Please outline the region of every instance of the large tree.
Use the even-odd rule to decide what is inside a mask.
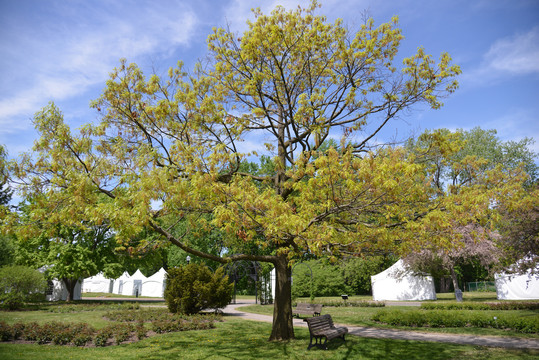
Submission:
[[[291,263],[307,254],[335,259],[340,256],[383,251],[407,252],[426,241],[449,244],[439,230],[451,231],[450,218],[465,225],[471,217],[480,218],[499,186],[510,183],[503,173],[495,172],[496,184],[480,182],[464,191],[437,198],[430,184],[431,175],[415,155],[399,147],[375,147],[371,140],[403,112],[420,103],[436,109],[441,106],[440,98],[458,88],[454,78],[460,71],[444,53],[436,63],[422,48],[403,62],[402,70],[394,62],[402,37],[396,18],[377,27],[371,19],[355,31],[315,13],[318,5],[314,0],[311,7],[288,12],[280,6],[268,16],[255,10],[256,19],[242,35],[218,28],[209,38],[209,61],[187,74],[181,64],[162,79],[155,75],[147,79],[136,65],[124,62],[113,72],[101,97],[92,104],[101,115],[101,122],[84,126],[78,135],[72,134],[60,111],[52,103],[35,116],[35,126],[41,135],[32,154],[25,154],[13,168],[14,175],[23,181],[22,192],[49,192],[53,198],[46,204],[47,222],[70,223],[81,218],[92,223],[110,222],[120,241],[127,241],[144,229],[150,229],[190,254],[223,263],[244,259],[272,263],[276,270],[276,293],[271,341],[294,338],[291,305]],[[225,248],[218,256],[191,247],[189,235],[214,229],[220,230]],[[246,159],[257,162],[262,153],[273,155],[267,174],[254,174],[241,168]],[[266,143],[266,150],[242,152],[242,142],[249,139]],[[320,148],[325,139],[342,135],[341,147]],[[186,222],[185,232],[178,234],[171,231],[170,218]],[[436,140],[450,150],[452,143],[442,136]],[[103,194],[112,199],[106,203],[99,200]]]

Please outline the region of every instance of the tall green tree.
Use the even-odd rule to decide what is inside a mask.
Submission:
[[[162,79],[155,75],[147,79],[136,65],[124,62],[114,70],[101,97],[92,104],[101,115],[101,122],[84,126],[78,135],[72,134],[57,106],[51,104],[36,115],[34,121],[40,136],[33,150],[12,167],[13,175],[22,182],[21,191],[29,193],[51,192],[54,197],[43,206],[50,222],[68,223],[81,218],[96,224],[109,221],[119,241],[127,241],[147,227],[187,253],[222,263],[247,259],[274,264],[277,276],[271,341],[294,338],[291,304],[291,264],[306,254],[329,258],[381,251],[408,252],[428,241],[450,246],[445,233],[453,228],[452,220],[465,224],[472,218],[481,218],[491,199],[504,194],[500,189],[519,182],[520,174],[484,173],[496,182],[479,181],[462,192],[450,192],[444,197],[436,197],[426,165],[417,161],[417,156],[402,148],[375,148],[370,141],[404,111],[422,103],[437,109],[442,105],[441,98],[457,89],[455,77],[460,71],[444,53],[436,63],[422,48],[404,60],[400,70],[394,62],[402,37],[396,18],[377,27],[371,19],[354,32],[339,21],[332,23],[316,13],[319,4],[315,1],[306,9],[287,11],[280,6],[267,16],[256,10],[256,18],[241,36],[219,28],[208,38],[210,62],[187,73],[181,63]],[[274,166],[267,175],[242,171],[241,164],[262,154],[241,151],[242,142],[251,135],[264,140]],[[220,230],[226,250],[217,255],[193,248],[188,235],[198,230]],[[321,151],[322,143],[337,131],[344,131],[342,146]],[[165,216],[189,224],[181,234],[173,233]],[[437,141],[449,150],[453,148],[448,138],[440,137]],[[104,194],[110,201],[100,201]]]
[[[112,278],[119,276],[123,270],[123,266],[119,263],[115,248],[117,244],[109,227],[105,226],[90,225],[75,227],[58,224],[50,225],[46,228],[41,225],[30,233],[20,228],[33,225],[25,223],[15,227],[18,244],[15,258],[17,263],[34,268],[44,268],[46,276],[50,279],[57,279],[63,282],[68,294],[68,301],[74,301],[74,291],[77,281],[96,274],[102,271],[108,276]]]

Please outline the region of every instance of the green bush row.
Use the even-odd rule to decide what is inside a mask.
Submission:
[[[136,303],[102,303],[94,304],[78,303],[76,304],[58,304],[46,306],[42,306],[38,307],[38,310],[44,310],[48,312],[55,313],[71,313],[85,311],[102,311],[106,310],[110,311],[125,310],[140,310],[140,304]]]
[[[334,307],[385,307],[385,302],[378,302],[362,300],[346,300],[348,301],[334,299],[336,300],[315,300],[311,303],[322,304],[323,306]],[[294,303],[293,302],[293,306],[297,306],[297,302],[304,302],[302,301],[298,301]]]
[[[0,341],[23,340],[33,341],[42,344],[52,343],[58,345],[65,345],[72,344],[78,346],[83,346],[91,342],[98,347],[110,345],[110,339],[116,344],[120,344],[135,336],[139,340],[147,336],[147,331],[142,320],[135,323],[126,322],[122,323],[111,324],[101,329],[97,330],[85,323],[65,323],[53,322],[42,324],[41,325],[35,322],[27,323],[17,323],[10,325],[4,322],[0,321]],[[196,316],[188,317],[170,316],[170,313],[168,317],[160,315],[158,319],[152,319],[151,323],[152,330],[158,333],[193,330],[200,330],[214,328],[217,317],[213,316]]]
[[[539,302],[517,302],[511,301],[509,302],[487,303],[461,302],[461,303],[439,304],[441,303],[423,303],[421,306],[422,309],[429,310],[539,310]]]
[[[167,309],[161,308],[163,309],[148,309],[136,311],[125,310],[119,311],[110,311],[105,314],[105,318],[106,318],[112,321],[125,322],[148,322],[168,320],[181,320],[193,322],[204,321],[218,321],[221,319],[221,315],[211,314],[199,314],[195,315],[171,314]]]
[[[379,311],[373,315],[372,320],[378,322],[395,326],[422,327],[468,327],[487,328],[508,329],[523,333],[539,333],[539,316],[523,317],[516,314],[505,313],[495,316],[491,314],[479,313],[473,313],[462,311],[452,311],[450,314],[445,311],[436,310],[428,311],[403,311],[394,309]]]
[[[170,319],[168,320],[164,320],[156,321],[152,322],[152,330],[159,334],[164,333],[181,331],[196,330],[201,330],[210,329],[215,327],[214,321],[206,321],[199,319],[195,319],[192,321],[187,321],[180,319]]]
[[[64,345],[72,343],[78,346],[83,346],[92,339],[92,334],[96,333],[94,328],[85,323],[65,323],[54,322],[46,323],[41,325],[35,322],[27,323],[17,323],[10,325],[4,322],[0,322],[0,341],[6,341],[17,340],[19,339],[37,342],[39,344],[51,343],[59,345]]]

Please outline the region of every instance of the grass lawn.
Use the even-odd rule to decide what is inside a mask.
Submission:
[[[267,342],[272,324],[239,319],[233,316],[225,316],[223,322],[216,323],[216,329],[178,332],[154,336],[135,343],[96,348],[92,347],[80,348],[69,346],[0,343],[0,360],[15,359],[85,359],[272,359],[441,359],[475,359],[479,360],[498,359],[502,360],[539,358],[539,350],[519,350],[449,344],[445,343],[363,338],[348,335],[346,343],[337,338],[329,343],[329,350],[325,351],[315,348],[308,351],[309,335],[307,328],[296,327],[296,339],[288,342]],[[98,329],[110,323],[102,317],[109,309],[111,303],[105,301],[95,309],[82,311],[85,304],[81,304],[81,311],[67,312],[50,311],[50,306],[42,306],[41,310],[33,310],[6,312],[0,312],[0,320],[9,323],[35,321],[41,323],[54,321],[67,322],[86,322]],[[353,307],[325,307],[322,313],[331,313],[337,323],[364,325],[374,325],[370,319],[372,314],[385,308]],[[493,329],[471,329],[429,329],[429,331],[445,331],[461,333],[499,335],[516,335]],[[244,309],[254,312],[272,315],[273,305],[252,305]],[[492,296],[481,292],[482,296],[473,296],[478,301],[492,301]],[[410,311],[419,311],[418,307],[398,307]],[[69,308],[75,306],[70,304],[59,304],[54,306]],[[128,311],[144,311],[143,307]],[[453,301],[449,299],[441,301]]]
[[[296,328],[296,340],[285,342],[267,342],[271,329],[271,324],[244,320],[225,316],[225,321],[217,324],[215,329],[199,331],[189,331],[155,336],[136,343],[102,348],[79,348],[67,346],[12,344],[0,343],[0,352],[2,360],[15,359],[89,359],[219,359],[427,359],[431,360],[446,359],[501,359],[505,360],[516,359],[537,359],[539,351],[511,350],[424,342],[361,338],[348,335],[346,343],[337,339],[330,342],[328,351],[313,348],[307,352],[309,338],[308,329]]]
[[[372,316],[377,312],[397,308],[403,311],[425,311],[416,306],[367,307],[337,307],[325,306],[322,311],[323,314],[330,314],[336,323],[343,324],[361,326],[368,326],[384,328],[395,328],[399,329],[423,331],[477,335],[508,336],[531,338],[537,338],[537,334],[525,334],[504,330],[488,328],[474,328],[470,327],[458,328],[415,328],[390,326],[377,323],[371,320]],[[496,292],[464,292],[464,301],[479,302],[497,302]],[[241,307],[242,311],[266,315],[273,315],[273,305],[249,305]],[[443,293],[437,295],[436,303],[448,304],[449,303],[456,303],[453,293]],[[520,317],[537,317],[538,312],[531,310],[505,310]],[[321,303],[344,302],[340,297],[319,297],[314,300],[315,303]],[[461,310],[470,314],[479,313],[491,313],[493,317],[498,315],[500,311],[474,310]],[[348,301],[368,301],[372,300],[372,296],[350,296]],[[309,298],[298,298],[296,302],[311,302]],[[452,310],[448,310],[449,317]],[[435,301],[427,301],[430,303]]]

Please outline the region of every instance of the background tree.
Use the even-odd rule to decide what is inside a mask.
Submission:
[[[343,259],[339,266],[343,274],[346,284],[351,287],[354,294],[361,295],[365,295],[372,294],[371,276],[378,274],[395,263],[397,259],[391,256],[370,255],[372,256],[354,257]]]
[[[25,265],[35,269],[42,267],[46,269],[45,274],[50,279],[57,279],[63,282],[68,292],[68,301],[72,301],[77,281],[103,271],[105,275],[114,278],[122,273],[124,267],[120,262],[116,249],[118,245],[111,230],[110,226],[105,223],[98,225],[82,221],[78,223],[72,221],[69,225],[50,221],[50,217],[42,212],[47,210],[44,204],[48,203],[48,196],[38,196],[27,199],[24,203],[19,204],[18,211],[13,213],[10,219],[9,230],[16,240],[17,246],[14,258],[17,264]],[[54,197],[51,192],[49,196]]]
[[[498,228],[501,235],[497,243],[503,251],[503,256],[501,263],[504,271],[509,272],[524,273],[528,271],[536,274],[539,261],[539,186],[537,182],[529,187],[525,198],[519,202],[511,202],[500,204],[500,208],[502,216],[498,224]]]
[[[311,260],[302,263],[298,263],[293,269],[293,279],[292,294],[293,298],[302,297],[307,297],[334,296],[338,296],[351,293],[351,289],[346,283],[341,269],[336,265],[327,263],[322,260]],[[311,277],[311,270],[312,272],[312,280]]]
[[[0,144],[0,221],[2,221],[10,210],[9,204],[12,197],[12,191],[8,186],[7,157],[7,153],[4,147]],[[8,235],[1,231],[0,232],[0,267],[5,265],[12,264],[15,248],[14,240]]]
[[[308,254],[329,259],[390,249],[396,253],[407,252],[427,241],[450,246],[445,234],[453,228],[448,219],[467,223],[471,217],[480,219],[489,202],[510,179],[518,183],[518,174],[492,173],[498,180],[495,184],[480,182],[463,192],[435,198],[429,174],[412,153],[401,148],[375,148],[370,141],[399,114],[417,104],[426,104],[436,109],[442,105],[440,98],[456,90],[459,67],[452,65],[448,54],[442,54],[437,64],[422,48],[404,61],[400,72],[393,63],[402,38],[396,19],[376,27],[370,19],[357,31],[351,31],[339,21],[329,24],[324,16],[316,15],[317,1],[307,8],[288,12],[279,6],[268,16],[255,10],[256,19],[242,36],[218,28],[209,38],[209,63],[187,74],[180,63],[164,80],[154,75],[147,79],[136,65],[123,63],[113,72],[101,97],[92,104],[102,115],[99,125],[86,125],[74,136],[53,103],[34,116],[34,121],[40,136],[31,154],[24,155],[12,169],[24,193],[40,193],[55,189],[53,198],[43,206],[51,222],[70,224],[76,219],[98,224],[109,220],[119,240],[126,242],[147,227],[188,253],[222,263],[247,260],[272,263],[276,270],[276,294],[271,340],[293,339],[290,275],[292,262]],[[274,167],[270,174],[256,175],[240,170],[244,159],[262,156],[241,151],[242,141],[254,135],[264,139]],[[197,229],[218,229],[223,235],[224,251],[216,255],[192,248],[188,234]],[[341,131],[344,135],[340,149],[320,150],[324,140]],[[166,217],[189,224],[182,234],[174,234]],[[452,148],[444,137],[438,142]],[[104,194],[110,201],[99,201]]]
[[[509,208],[530,209],[530,202],[532,198],[526,189],[537,180],[536,154],[529,148],[534,139],[526,138],[519,142],[509,141],[501,141],[496,135],[496,131],[475,128],[468,131],[459,130],[452,132],[446,129],[427,131],[419,137],[408,141],[408,148],[417,154],[419,160],[428,164],[428,168],[434,180],[432,185],[440,197],[446,196],[446,190],[455,193],[466,191],[468,187],[477,185],[487,173],[495,171],[508,174],[522,168],[524,176],[521,186],[508,191],[507,195],[493,199],[489,207],[485,212],[490,215],[482,221],[473,218],[469,224],[459,227],[457,232],[447,236],[457,236],[453,239],[458,246],[454,249],[440,248],[431,243],[419,251],[411,253],[404,260],[416,270],[429,272],[436,277],[450,276],[455,290],[459,290],[458,269],[477,269],[477,264],[488,270],[499,269],[500,259],[504,254],[498,245],[506,243],[505,250],[513,247],[507,246],[514,241],[514,237],[510,240],[511,236],[503,237],[496,231],[500,229],[499,216],[501,209]],[[450,156],[446,156],[447,149],[435,146],[435,139],[439,136],[452,137],[457,148]],[[508,235],[510,221],[505,220]],[[518,226],[514,226],[512,230],[517,231]],[[493,206],[498,211],[492,212]]]

